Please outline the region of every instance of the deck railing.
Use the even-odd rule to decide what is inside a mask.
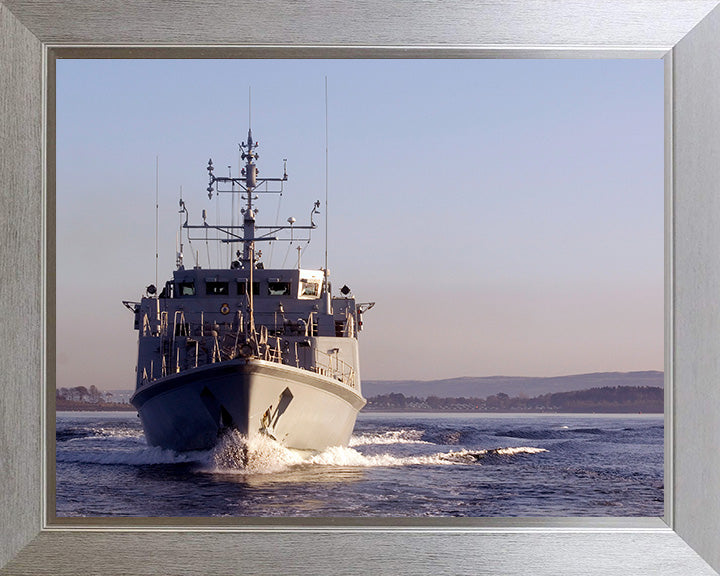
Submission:
[[[240,355],[240,349],[246,344],[242,334],[242,321],[221,327],[215,323],[199,323],[195,325],[186,322],[182,311],[177,311],[170,323],[167,312],[161,312],[159,320],[154,327],[145,314],[143,321],[142,335],[159,338],[161,361],[151,360],[149,365],[142,368],[142,382],[147,383],[168,375],[169,372],[178,373],[189,369],[233,359]],[[335,349],[329,353],[313,348],[313,356],[302,361],[296,344],[294,359],[288,350],[281,349],[281,336],[270,336],[267,326],[259,325],[256,342],[252,347],[253,353],[263,360],[280,364],[293,365],[339,381],[348,387],[356,388],[355,368],[339,358],[339,349]]]
[[[329,354],[315,348],[314,353],[314,362],[311,368],[316,373],[334,378],[340,381],[350,387],[355,389],[355,369],[349,364],[338,358],[339,352],[338,348],[334,353]]]

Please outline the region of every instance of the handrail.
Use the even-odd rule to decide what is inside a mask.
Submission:
[[[315,353],[314,364],[312,368],[317,373],[334,378],[355,389],[355,369],[349,364],[338,358],[338,353],[331,354],[315,349]],[[325,359],[325,362],[320,361]],[[333,362],[335,365],[333,368]]]
[[[210,323],[200,323],[193,325],[186,323],[183,311],[179,310],[174,313],[171,335],[169,330],[171,326],[167,311],[160,312],[157,336],[160,340],[160,348],[162,360],[156,370],[151,360],[150,373],[145,369],[142,379],[143,383],[148,383],[168,375],[171,371],[175,373],[188,369],[225,361],[238,357],[240,353],[239,348],[244,344],[242,320],[242,314],[238,319],[237,325],[217,331],[213,330]],[[310,365],[303,368],[296,341],[294,358],[291,354],[283,355],[280,336],[270,336],[266,326],[260,325],[258,332],[259,346],[254,349],[261,359],[278,364],[287,364],[335,379],[351,388],[356,388],[355,367],[339,358],[339,348],[329,353],[315,348]],[[143,324],[148,323],[147,330],[143,330],[143,336],[153,335],[152,326],[148,319],[144,319]],[[312,315],[308,323],[308,332],[312,333]],[[178,330],[179,324],[183,329]]]

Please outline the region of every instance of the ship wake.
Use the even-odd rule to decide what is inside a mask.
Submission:
[[[350,443],[349,447],[336,446],[328,448],[321,452],[311,452],[289,449],[267,436],[258,436],[249,440],[236,431],[229,431],[221,439],[215,448],[209,454],[207,465],[202,467],[202,471],[221,474],[271,474],[290,470],[317,466],[351,468],[393,467],[404,466],[439,466],[479,464],[488,459],[511,458],[520,455],[530,455],[548,451],[544,449],[533,447],[508,447],[487,449],[440,452],[418,455],[397,455],[386,453],[365,454],[353,447],[371,444],[390,444],[391,435],[380,436],[377,442],[371,442],[367,439]],[[399,432],[396,436],[396,443],[404,444],[408,443],[431,444],[431,443],[405,437]]]
[[[316,469],[323,467],[346,468],[461,465],[506,462],[517,456],[536,454],[547,450],[528,446],[442,451],[438,448],[449,448],[422,439],[423,432],[415,429],[399,429],[353,435],[348,447],[334,446],[319,452],[296,450],[287,448],[269,436],[260,435],[249,439],[233,429],[226,431],[212,450],[180,453],[146,445],[142,431],[109,427],[89,427],[58,431],[56,462],[70,463],[137,466],[187,464],[202,472],[252,475]]]

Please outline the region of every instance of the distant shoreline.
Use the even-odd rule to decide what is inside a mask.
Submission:
[[[128,403],[117,403],[99,402],[97,403],[61,400],[56,398],[56,411],[86,412],[93,411],[136,411],[136,408],[132,405]]]
[[[521,411],[504,411],[456,410],[428,409],[382,409],[364,408],[361,413],[386,414],[398,413],[407,414],[484,414],[488,415],[497,414],[543,414],[547,415],[564,414],[597,414],[620,415],[662,415],[664,412],[650,411],[645,412],[639,411],[595,411],[591,412],[580,410],[575,412],[566,410],[550,411],[529,410]],[[123,404],[116,407],[99,406],[91,405],[80,407],[56,407],[56,412],[134,412],[137,410],[131,405]]]
[[[649,413],[664,413],[664,391],[658,387],[614,386],[567,392],[545,394],[530,398],[523,395],[514,397],[501,393],[484,398],[448,397],[429,396],[424,398],[396,393],[385,394],[368,398],[367,411],[407,411],[416,412],[423,411],[446,412],[485,413],[604,413],[616,414]]]
[[[361,412],[368,413],[445,413],[468,414],[563,414],[571,413],[588,414],[587,410],[572,411],[568,410],[506,410],[494,411],[488,410],[413,408],[408,409],[392,408],[375,408],[366,406]],[[115,412],[119,411],[132,412],[136,411],[135,407],[124,403],[110,404],[74,403],[68,403],[56,404],[56,412]],[[595,410],[589,413],[606,414],[663,414],[663,411],[640,411],[629,409],[627,410]]]
[[[558,414],[605,414],[628,415],[647,414],[660,415],[664,414],[664,411],[639,411],[630,409],[626,410],[597,410],[589,411],[586,409],[570,410],[566,409],[558,410],[502,410],[496,411],[461,409],[426,409],[414,408],[410,409],[390,408],[371,408],[366,407],[362,409],[362,413],[439,413],[472,414],[545,414],[549,415]]]

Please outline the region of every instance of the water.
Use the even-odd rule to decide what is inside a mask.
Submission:
[[[348,448],[335,447],[316,454],[288,450],[267,438],[247,445],[239,435],[228,435],[214,450],[180,454],[147,446],[136,413],[57,413],[57,516],[135,516],[139,517],[222,516],[414,516],[661,516],[663,512],[663,415],[563,415],[395,414],[361,413]]]

